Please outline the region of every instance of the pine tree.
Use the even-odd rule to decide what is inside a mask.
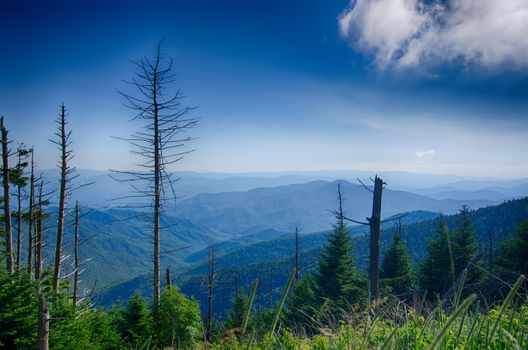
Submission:
[[[144,341],[149,333],[149,312],[146,301],[139,293],[135,293],[129,300],[126,307],[122,312],[122,322],[119,326],[120,332],[127,341],[132,344],[138,344],[138,342]]]
[[[449,289],[453,282],[453,272],[450,249],[450,234],[444,217],[440,216],[438,220],[438,228],[435,236],[429,241],[427,249],[428,253],[420,265],[419,278],[419,284],[422,290],[426,290],[430,292],[430,297],[436,293],[442,294]]]
[[[497,264],[500,268],[509,270],[517,273],[528,274],[528,220],[521,223],[518,228],[516,235],[505,241],[502,246],[501,252]]]
[[[247,295],[243,292],[238,292],[233,299],[232,310],[229,312],[227,321],[225,325],[228,329],[236,328],[240,328],[242,325],[244,317],[249,301]]]
[[[316,282],[318,294],[321,299],[327,299],[338,307],[345,307],[352,304],[361,302],[366,295],[366,281],[358,272],[355,261],[351,254],[353,248],[350,239],[344,219],[340,187],[338,187],[339,210],[335,212],[336,216],[337,222],[334,226],[333,232],[329,235],[327,244],[323,250],[318,266],[318,272],[316,275]]]
[[[402,297],[407,297],[413,288],[414,280],[414,274],[412,270],[412,262],[406,245],[401,236],[401,232],[396,232],[391,245],[386,252],[382,264],[382,268],[380,272],[380,276],[388,286],[390,286],[393,294]]]
[[[473,258],[477,251],[478,247],[475,236],[475,230],[467,206],[463,206],[459,215],[459,222],[456,229],[453,241],[453,251],[455,270],[456,277],[457,275],[458,277],[467,266],[469,261]],[[477,282],[480,278],[482,274],[480,269],[470,269],[467,276],[466,281],[470,283],[473,282]]]
[[[318,319],[318,311],[320,310],[321,304],[317,294],[317,288],[315,279],[311,274],[297,281],[297,282],[289,298],[286,313],[286,317],[289,323],[301,326],[307,331],[315,330],[310,327],[313,323],[311,320]]]

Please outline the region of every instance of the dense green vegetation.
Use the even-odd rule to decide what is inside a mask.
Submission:
[[[105,309],[95,306],[91,295],[86,295],[77,303],[73,302],[67,277],[58,292],[50,290],[50,271],[45,271],[41,281],[35,281],[24,268],[11,274],[1,264],[0,273],[0,348],[33,349],[38,339],[37,326],[39,298],[44,297],[50,307],[49,344],[51,349],[173,349],[177,348],[220,349],[263,349],[286,348],[296,349],[383,348],[419,349],[426,348],[478,348],[483,344],[490,348],[525,347],[528,343],[528,302],[523,274],[527,272],[528,241],[527,198],[505,203],[499,206],[472,211],[464,206],[457,215],[445,216],[426,213],[411,213],[399,226],[384,224],[382,238],[381,299],[370,299],[365,271],[366,237],[361,235],[363,228],[346,226],[342,206],[335,213],[336,221],[331,232],[301,236],[301,277],[295,281],[295,266],[292,259],[292,238],[284,237],[239,248],[235,243],[218,256],[214,294],[213,327],[210,341],[205,341],[204,282],[203,265],[198,263],[173,281],[175,285],[163,288],[159,304],[152,306],[150,299],[138,294],[138,285],[150,283],[149,278],[128,286],[131,295]],[[488,252],[483,230],[495,230],[495,251]],[[491,257],[494,266],[486,266],[484,257]],[[204,239],[213,232],[204,227]],[[112,219],[106,225],[120,225]],[[92,212],[88,215],[105,215],[100,212]],[[86,224],[84,231],[95,228]],[[116,212],[113,216],[126,215]],[[249,293],[252,284],[256,287]]]

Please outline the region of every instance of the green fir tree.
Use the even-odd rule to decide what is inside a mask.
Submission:
[[[398,230],[395,234],[391,245],[385,253],[380,273],[380,277],[384,283],[390,287],[392,293],[397,296],[403,298],[408,298],[412,291],[414,284],[414,276],[411,259],[406,245],[402,238],[401,234]]]

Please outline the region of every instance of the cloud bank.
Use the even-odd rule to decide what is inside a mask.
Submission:
[[[381,69],[392,67],[400,69],[437,65],[445,63],[455,63],[494,68],[507,67],[511,69],[528,69],[528,0],[455,0],[441,1],[407,0],[351,0],[348,8],[343,11],[338,19],[340,34],[359,50],[374,55],[377,66]]]

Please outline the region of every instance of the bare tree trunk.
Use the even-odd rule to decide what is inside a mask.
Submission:
[[[273,266],[270,265],[269,282],[269,308],[273,307],[272,306],[273,298]]]
[[[17,187],[17,237],[16,260],[16,267],[17,271],[20,271],[20,267],[21,245],[21,232],[22,210],[22,188],[21,184],[18,184]],[[19,151],[18,156],[18,164],[21,164],[21,155]]]
[[[260,317],[262,305],[262,296],[261,287],[261,283],[258,283],[258,289],[257,294],[258,292],[257,307],[257,315],[259,315]],[[259,280],[260,282],[260,278],[259,276]]]
[[[379,260],[380,256],[379,249],[381,214],[382,191],[384,183],[380,177],[376,176],[374,182],[373,203],[372,214],[371,218],[368,219],[370,228],[370,246],[369,269],[369,282],[371,298],[373,299],[377,299],[379,295]]]
[[[295,245],[296,249],[295,254],[295,281],[298,281],[299,279],[300,263],[300,259],[299,240],[299,236],[298,229],[296,226],[295,235]]]
[[[53,291],[58,291],[59,289],[61,264],[62,260],[62,245],[64,226],[64,221],[66,201],[67,187],[68,163],[69,155],[67,147],[68,147],[68,135],[66,131],[66,113],[64,104],[62,104],[61,109],[60,116],[58,121],[59,125],[57,136],[59,137],[58,145],[61,152],[60,165],[61,175],[60,179],[59,202],[58,220],[55,255],[55,261],[53,279],[52,285]]]
[[[79,207],[78,202],[76,202],[75,211],[74,234],[74,275],[73,298],[73,304],[77,306],[78,297],[78,293],[79,271]]]
[[[34,212],[35,187],[35,182],[34,171],[35,169],[33,152],[32,151],[31,160],[30,188],[29,205],[28,216],[28,255],[27,259],[28,265],[28,272],[30,276],[33,270],[33,266],[32,266],[34,239],[33,234]]]
[[[44,295],[40,295],[39,306],[38,329],[38,350],[49,350],[49,343],[48,339],[49,335],[49,323],[50,317],[48,307]]]
[[[0,126],[2,137],[2,153],[3,175],[4,199],[4,210],[5,232],[6,239],[5,246],[7,258],[6,259],[6,268],[9,273],[14,273],[14,262],[12,238],[12,226],[10,202],[10,194],[9,171],[9,165],[8,132],[4,125],[4,120],[2,116],[0,119]]]
[[[42,224],[42,217],[43,213],[42,209],[43,199],[43,179],[39,185],[38,213],[35,224],[35,279],[40,281],[42,269],[42,233],[43,229]]]
[[[170,289],[171,285],[171,272],[170,267],[167,267],[166,270],[166,289]]]
[[[490,273],[492,272],[493,268],[493,231],[491,230],[488,231],[489,245],[488,249],[489,247],[488,255],[489,265],[488,269]]]
[[[214,245],[210,246],[209,254],[208,289],[208,308],[207,323],[207,327],[206,340],[211,342],[212,336],[212,332],[213,310],[213,295],[215,275],[215,262],[214,249]]]
[[[154,242],[153,283],[154,311],[154,317],[158,318],[158,309],[160,298],[161,289],[160,282],[160,220],[161,198],[161,179],[162,173],[161,164],[159,128],[159,108],[157,100],[158,90],[158,68],[160,57],[159,46],[156,61],[153,72],[152,96],[153,110],[153,140],[154,152],[153,156],[154,162],[154,207],[153,218],[154,222],[153,227]]]

